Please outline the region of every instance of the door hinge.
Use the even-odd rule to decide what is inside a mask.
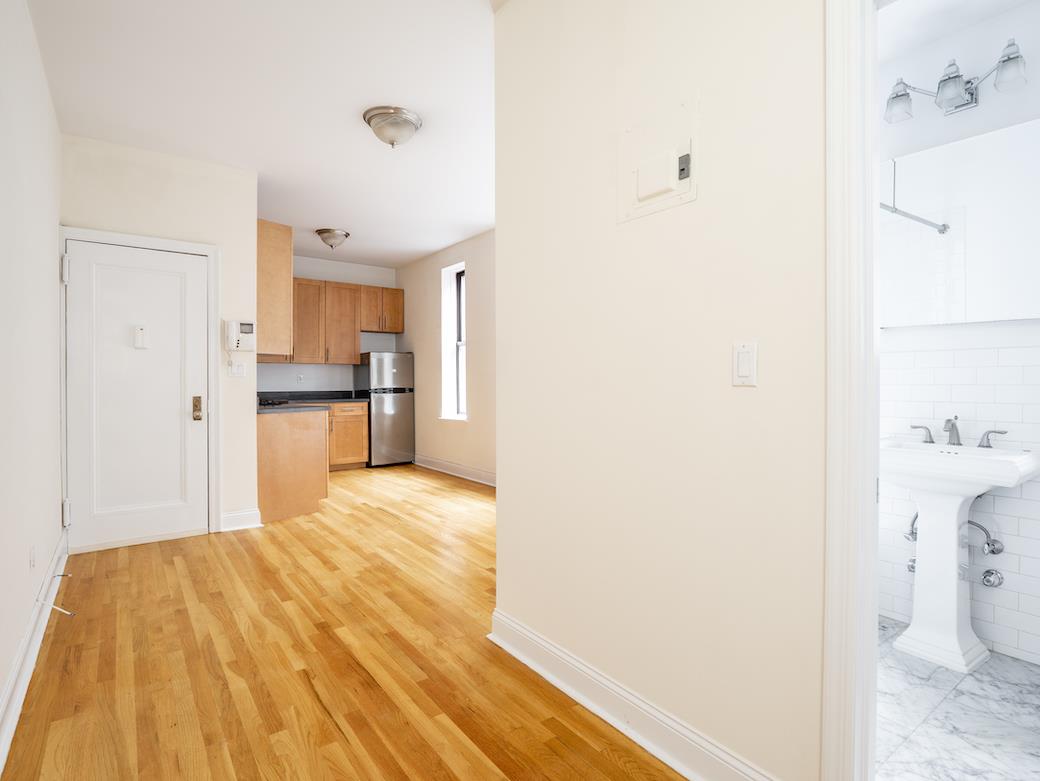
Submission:
[[[71,522],[71,503],[68,498],[64,498],[62,502],[61,511],[62,527],[65,528],[70,526]]]
[[[61,255],[61,281],[64,285],[68,285],[70,276],[69,261],[69,255],[65,253]]]

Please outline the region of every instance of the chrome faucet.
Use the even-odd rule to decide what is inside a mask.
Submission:
[[[993,448],[989,437],[994,434],[1001,435],[1005,435],[1009,432],[1005,430],[986,430],[983,434],[978,445],[979,448]]]
[[[930,429],[928,426],[920,425],[911,425],[910,428],[912,430],[922,430],[924,433],[924,437],[923,442],[928,444],[935,443]]]
[[[949,435],[947,444],[951,446],[958,446],[962,445],[958,426],[956,422],[959,418],[955,415],[952,419],[946,419],[944,423],[943,430],[944,432],[948,432]]]

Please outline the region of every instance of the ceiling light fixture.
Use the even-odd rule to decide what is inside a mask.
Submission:
[[[367,109],[363,115],[364,120],[380,140],[394,148],[410,140],[421,127],[423,123],[421,117],[414,112],[404,108],[391,106],[378,106]]]
[[[893,87],[887,100],[884,118],[887,123],[895,123],[912,118],[911,91],[933,97],[936,105],[948,115],[977,106],[979,101],[979,87],[990,75],[997,74],[993,86],[1000,92],[1008,93],[1023,88],[1027,82],[1024,59],[1013,37],[1004,48],[998,61],[992,68],[981,76],[969,79],[965,78],[955,60],[950,60],[937,84],[935,92],[911,86],[900,77]]]
[[[340,229],[324,228],[314,230],[315,232],[324,243],[334,250],[339,246],[350,236],[349,232]]]

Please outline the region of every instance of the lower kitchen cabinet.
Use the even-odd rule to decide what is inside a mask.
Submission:
[[[329,427],[329,469],[339,469],[365,466],[368,460],[369,449],[368,402],[356,402],[330,405]]]

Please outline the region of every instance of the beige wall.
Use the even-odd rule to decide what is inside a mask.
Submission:
[[[253,319],[256,312],[256,252],[257,176],[253,172],[72,136],[65,136],[61,204],[62,225],[217,245],[221,253],[220,312],[221,319]],[[221,508],[224,513],[257,509],[256,442],[256,367],[254,354],[240,353],[235,356],[246,364],[246,377],[230,377],[221,372],[222,482]]]
[[[495,244],[493,231],[488,231],[397,270],[397,285],[405,290],[405,332],[398,340],[398,350],[415,352],[416,380],[416,462],[485,482],[494,483],[496,470],[495,433]],[[441,269],[461,261],[466,262],[467,312],[467,372],[468,420],[441,420]]]
[[[496,16],[498,423],[498,609],[779,780],[808,781],[818,778],[821,710],[825,384],[823,5],[820,1],[695,3],[686,0],[511,0]],[[616,223],[618,133],[682,99],[697,105],[696,201],[640,220]],[[731,344],[756,338],[760,343],[759,388],[731,387]],[[790,90],[769,86],[779,72]]]
[[[38,593],[51,584],[49,565],[58,548],[61,538],[60,429],[58,228],[60,173],[60,136],[28,11],[22,0],[0,2],[0,235],[4,236],[0,251],[0,332],[5,333],[3,379],[0,392],[0,587],[0,767],[21,701],[10,700],[18,656],[24,651]]]

